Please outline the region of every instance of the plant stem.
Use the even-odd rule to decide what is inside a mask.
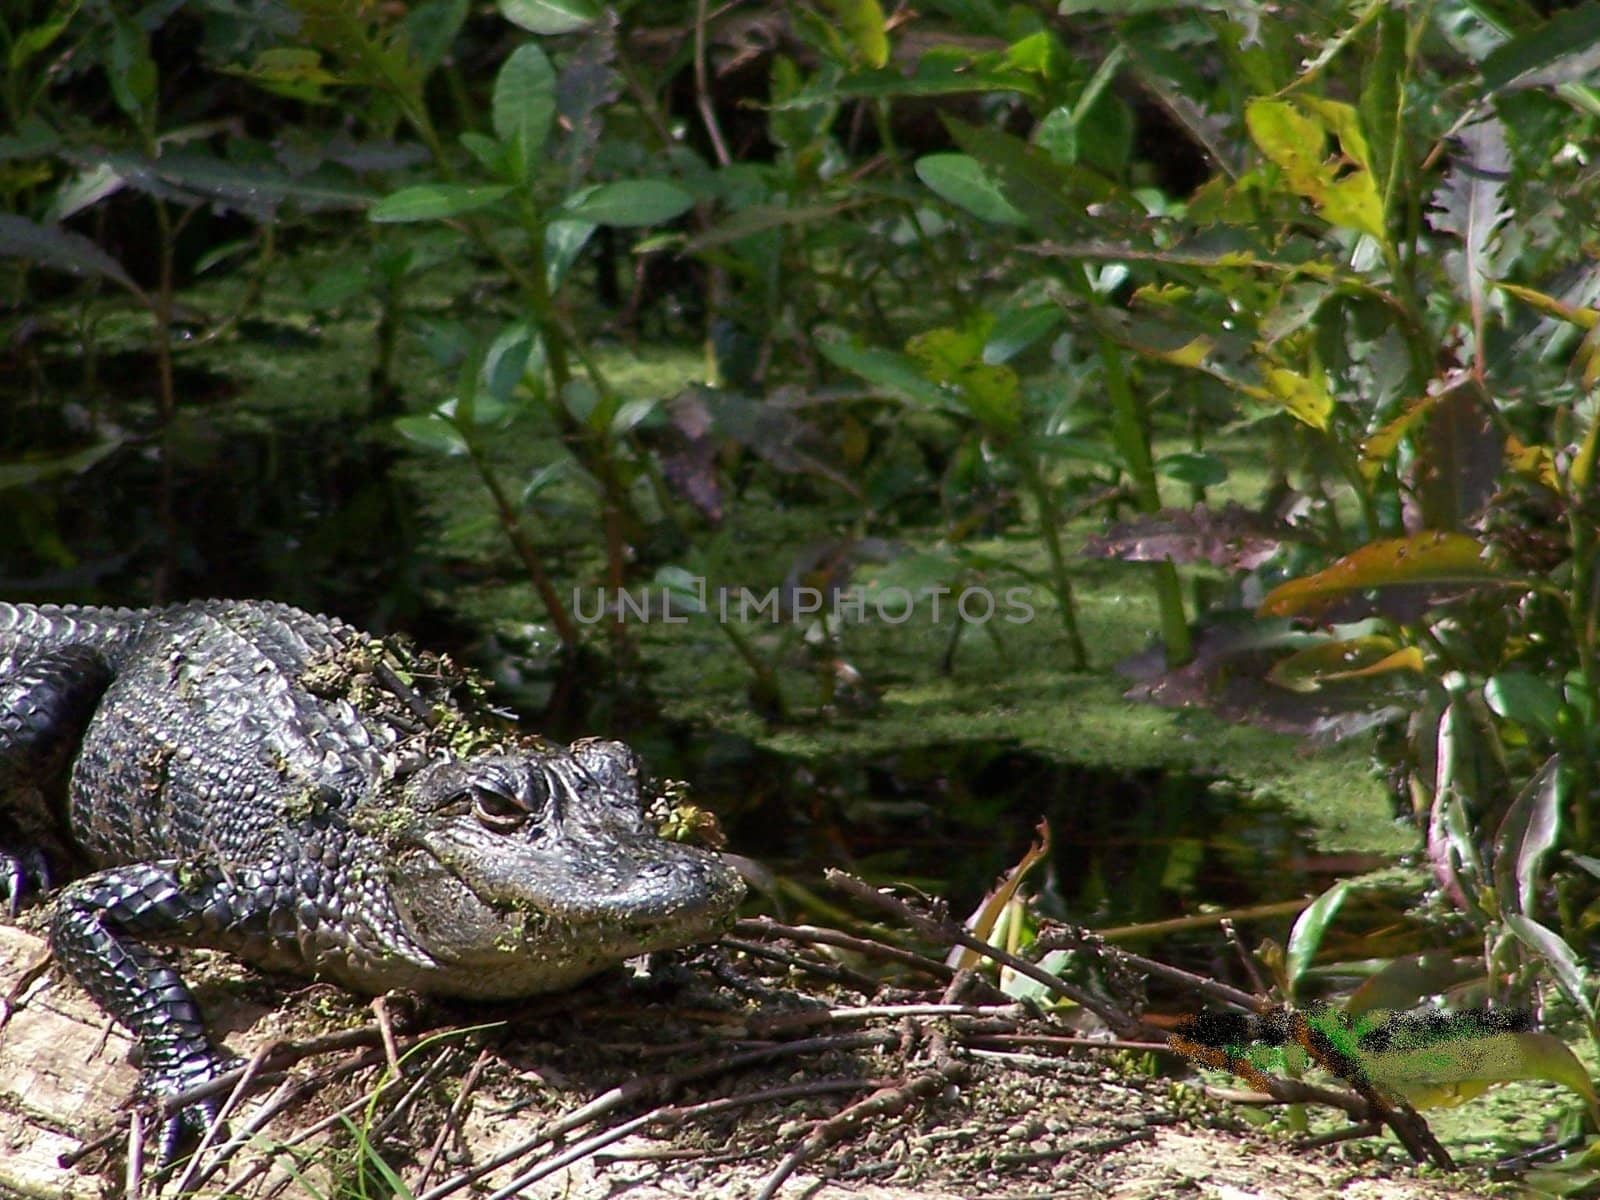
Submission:
[[[1146,415],[1131,386],[1120,347],[1103,333],[1098,340],[1107,391],[1111,401],[1113,439],[1122,457],[1132,488],[1134,503],[1141,513],[1156,513],[1162,506],[1155,472]],[[1169,667],[1181,666],[1193,658],[1193,646],[1184,610],[1181,585],[1175,566],[1169,561],[1150,565],[1160,614],[1162,636]]]
[[[581,634],[555,589],[537,550],[522,528],[520,518],[493,469],[474,440],[463,430],[469,455],[484,485],[493,499],[502,528],[518,555],[542,602],[564,648],[570,651],[580,646]]]
[[[1040,530],[1051,566],[1052,587],[1057,597],[1058,607],[1067,639],[1072,669],[1081,670],[1088,666],[1088,656],[1078,623],[1074,593],[1060,538],[1061,515],[1052,490],[1033,457],[1024,451],[1021,462],[1024,481],[1035,501]]]

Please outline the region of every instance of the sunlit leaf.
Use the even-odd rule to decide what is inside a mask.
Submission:
[[[1559,755],[1553,755],[1524,787],[1506,813],[1495,835],[1494,883],[1502,912],[1528,913],[1533,910],[1536,894],[1543,881],[1539,873],[1543,860],[1556,845],[1560,834],[1562,809],[1569,790],[1570,778],[1563,770]]]
[[[1283,583],[1267,595],[1257,612],[1264,616],[1287,616],[1302,613],[1356,590],[1406,584],[1498,583],[1509,584],[1518,582],[1485,560],[1485,545],[1465,534],[1428,532],[1409,537],[1372,542],[1314,574]]]
[[[824,0],[836,23],[836,27],[849,48],[852,62],[871,68],[882,68],[888,63],[889,45],[883,12],[878,0]]]
[[[1328,642],[1300,651],[1275,663],[1267,675],[1269,681],[1294,691],[1309,692],[1318,690],[1324,683],[1373,677],[1398,671],[1420,672],[1424,664],[1423,655],[1418,647],[1397,647],[1393,639],[1380,636],[1368,636]]]
[[[1309,377],[1284,367],[1270,367],[1265,372],[1268,397],[1279,403],[1294,417],[1310,427],[1325,431],[1332,416],[1334,403],[1320,372]]]
[[[1306,100],[1303,107],[1285,100],[1258,98],[1246,105],[1246,124],[1251,136],[1264,155],[1278,167],[1291,190],[1314,205],[1321,216],[1331,224],[1384,238],[1383,207],[1371,171],[1364,165],[1369,155],[1354,109],[1340,103]],[[1324,146],[1330,131],[1340,138],[1345,160],[1327,159]]]
[[[1029,849],[966,920],[965,927],[979,938],[988,941],[1001,914],[1014,897],[1029,872],[1041,862],[1048,859],[1050,847],[1050,832],[1048,822],[1041,820],[1036,831],[1036,836]],[[961,946],[954,946],[947,955],[946,963],[958,970],[974,966],[983,958],[980,952]]]
[[[1435,1040],[1415,1039],[1381,1051],[1361,1050],[1358,1058],[1372,1080],[1386,1090],[1397,1093],[1419,1108],[1442,1107],[1462,1103],[1494,1085],[1519,1080],[1547,1080],[1579,1093],[1592,1114],[1599,1112],[1594,1089],[1581,1062],[1564,1042],[1551,1034],[1533,1031],[1474,1030],[1469,1028],[1448,1029]]]
[[[1573,948],[1554,931],[1520,913],[1503,913],[1502,918],[1506,926],[1517,938],[1537,954],[1550,969],[1563,995],[1589,1020],[1593,1022],[1595,1014],[1586,986],[1587,972],[1583,962]]]
[[[600,14],[600,7],[591,0],[499,0],[500,13],[510,22],[531,33],[543,35],[556,35],[574,32],[593,22]]]
[[[1547,316],[1567,322],[1585,330],[1593,330],[1600,321],[1600,310],[1591,307],[1570,305],[1534,289],[1497,280],[1496,287]]]
[[[1458,135],[1463,151],[1433,195],[1428,217],[1435,230],[1456,235],[1462,241],[1462,255],[1447,259],[1446,265],[1461,294],[1468,300],[1480,365],[1484,354],[1485,286],[1496,274],[1493,251],[1499,227],[1512,215],[1504,201],[1505,187],[1511,165],[1504,124],[1492,114],[1465,126]]]
[[[1558,490],[1560,486],[1553,453],[1548,446],[1539,445],[1527,446],[1513,435],[1508,435],[1505,448],[1506,465],[1513,471],[1552,490]]]
[[[1341,880],[1325,891],[1301,912],[1292,927],[1286,951],[1285,965],[1291,996],[1296,992],[1298,983],[1304,977],[1321,945],[1327,930],[1353,888],[1350,880]]]

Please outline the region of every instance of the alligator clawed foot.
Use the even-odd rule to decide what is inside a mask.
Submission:
[[[43,853],[36,848],[28,847],[14,851],[0,848],[0,899],[4,904],[8,918],[14,919],[19,914],[23,901],[31,894],[48,890],[52,884],[48,861]]]
[[[157,1166],[164,1178],[202,1145],[213,1126],[217,1124],[229,1091],[220,1091],[197,1099],[173,1111],[163,1119],[158,1145]],[[236,1057],[219,1055],[196,1062],[191,1061],[172,1071],[147,1073],[139,1089],[145,1098],[157,1101],[164,1109],[170,1100],[238,1068],[244,1061]],[[228,1140],[228,1127],[222,1124],[211,1138],[211,1145],[215,1146]]]

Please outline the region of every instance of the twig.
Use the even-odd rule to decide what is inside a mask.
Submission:
[[[824,876],[833,886],[898,917],[929,938],[949,944],[958,944],[980,952],[983,956],[1005,965],[1097,1015],[1120,1035],[1127,1036],[1153,1032],[1143,1023],[1110,1004],[1044,970],[1037,965],[990,944],[943,915],[934,916],[921,912],[884,890],[874,888],[853,876],[836,869],[828,869]]]
[[[951,1056],[943,1030],[934,1030],[929,1043],[930,1069],[915,1077],[893,1086],[882,1086],[829,1118],[819,1122],[789,1152],[767,1178],[755,1200],[771,1200],[798,1168],[821,1154],[836,1143],[855,1136],[869,1119],[882,1116],[898,1116],[913,1104],[941,1093],[964,1076],[966,1067]],[[965,981],[958,979],[951,984],[950,992],[958,991]]]
[[[994,1005],[928,1004],[873,1005],[853,1007],[840,1007],[774,1015],[749,1021],[749,1028],[754,1035],[763,1036],[818,1024],[912,1017],[961,1017],[984,1018],[1000,1017],[1021,1018],[1027,1015],[1026,1007],[1020,1004]]]
[[[1172,982],[1204,996],[1248,1012],[1261,1013],[1272,1007],[1272,1001],[1240,990],[1229,985],[1147,957],[1131,953],[1106,943],[1092,931],[1051,924],[1041,930],[1034,944],[1035,951],[1041,954],[1057,949],[1076,949],[1092,954],[1119,968]]]
[[[856,1033],[806,1039],[748,1049],[674,1073],[635,1077],[610,1089],[584,1105],[552,1121],[522,1141],[416,1197],[416,1200],[442,1200],[500,1167],[608,1113],[654,1095],[670,1094],[691,1082],[758,1063],[805,1054],[847,1050],[858,1050],[893,1045],[900,1039],[892,1031],[865,1031]]]
[[[186,1168],[173,1189],[181,1194],[193,1190],[193,1180],[198,1171],[203,1156],[224,1128],[227,1119],[256,1077],[274,1048],[271,1042],[260,1047],[245,1065],[237,1082],[209,1123],[199,1144],[189,1158]]]
[[[125,1195],[127,1200],[140,1200],[142,1191],[144,1123],[142,1110],[135,1107],[130,1116],[128,1141]]]
[[[736,932],[748,936],[775,937],[847,949],[869,956],[899,963],[946,981],[954,977],[955,969],[942,962],[903,948],[831,929],[812,926],[795,926],[783,924],[766,917],[757,917],[738,920],[734,927]]]
[[[848,1091],[858,1091],[878,1085],[872,1081],[831,1079],[781,1086],[683,1106],[668,1106],[621,1123],[572,1145],[561,1153],[542,1161],[489,1196],[486,1200],[509,1200],[534,1183],[647,1127],[660,1124],[680,1125],[686,1121],[732,1109],[777,1100],[785,1100]]]
[[[821,962],[757,943],[724,936],[717,945],[755,957],[762,958],[813,974],[832,982],[846,985],[868,994],[875,990],[876,982],[864,975],[851,969],[835,963]]]
[[[385,997],[380,995],[371,999],[370,1006],[375,1015],[381,1037],[389,1072],[396,1077],[400,1076],[402,1071],[391,1018]]]
[[[421,1171],[413,1187],[413,1191],[421,1190],[435,1166],[450,1132],[458,1126],[461,1115],[489,1058],[490,1048],[484,1047],[462,1081],[458,1095],[448,1111]]]

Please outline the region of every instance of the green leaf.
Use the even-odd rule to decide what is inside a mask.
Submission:
[[[1552,684],[1541,677],[1515,670],[1507,670],[1499,673],[1487,681],[1484,688],[1485,699],[1495,713],[1505,719],[1538,731],[1552,737],[1559,737],[1562,731],[1562,714],[1569,709],[1560,691]]]
[[[1502,918],[1508,930],[1549,966],[1557,984],[1564,996],[1591,1022],[1595,1019],[1594,1009],[1586,988],[1587,973],[1582,961],[1570,945],[1551,929],[1520,913],[1503,913]]]
[[[656,179],[618,181],[601,185],[578,198],[570,199],[564,207],[566,217],[595,224],[627,227],[649,226],[673,219],[692,207],[695,198],[685,190],[672,182]]]
[[[1285,967],[1291,998],[1311,965],[1328,929],[1350,892],[1351,882],[1342,879],[1319,896],[1299,914],[1291,930],[1286,949]]]
[[[1456,533],[1426,532],[1405,538],[1376,541],[1350,553],[1317,573],[1282,583],[1266,596],[1258,610],[1260,616],[1294,616],[1315,609],[1353,591],[1397,585],[1460,583],[1513,584],[1520,582],[1485,560],[1486,547],[1471,536]]]
[[[106,68],[116,103],[134,121],[142,124],[149,115],[148,110],[154,101],[158,80],[157,67],[150,54],[147,38],[137,24],[125,17],[115,16],[113,20],[113,36]]]
[[[26,218],[12,214],[0,213],[0,257],[20,258],[44,267],[80,276],[102,276],[113,281],[142,298],[143,294],[119,263],[87,237],[55,227],[40,225]]]
[[[546,224],[544,235],[544,252],[547,286],[554,292],[598,226],[592,222],[568,219],[555,219]]]
[[[547,140],[556,109],[556,76],[550,61],[538,45],[530,42],[518,47],[503,64],[495,82],[492,109],[492,123],[496,136],[505,147],[513,178],[524,184],[530,182],[539,163],[539,153]]]
[[[1563,771],[1560,755],[1552,755],[1528,782],[1507,811],[1495,835],[1494,884],[1502,912],[1527,913],[1533,909],[1536,895],[1542,883],[1540,869],[1543,859],[1556,846],[1560,833],[1562,811],[1571,780]]]
[[[1215,455],[1197,452],[1181,452],[1164,456],[1154,464],[1157,471],[1163,476],[1196,488],[1212,487],[1225,482],[1229,474],[1226,464]]]
[[[431,451],[450,456],[464,455],[467,451],[467,445],[460,431],[449,421],[437,415],[431,414],[420,416],[405,416],[394,419],[394,426],[398,432],[409,440]]]
[[[46,50],[68,26],[77,13],[81,0],[73,0],[60,6],[55,15],[49,19],[23,29],[11,44],[7,60],[9,69],[14,73],[20,71],[29,59]]]
[[[922,182],[943,199],[981,219],[996,224],[1018,227],[1027,225],[1027,218],[1007,200],[996,183],[990,179],[976,159],[964,154],[941,153],[922,156],[915,162],[915,170]]]
[[[992,365],[1005,363],[1056,329],[1065,319],[1065,310],[1055,303],[1029,307],[1008,307],[997,313],[982,352],[982,361]]]
[[[1591,1],[1558,13],[1545,23],[1500,45],[1483,60],[1481,67],[1483,89],[1491,93],[1510,86],[1521,88],[1555,85],[1570,82],[1592,82],[1594,75],[1593,59],[1588,52],[1600,42],[1600,5]]]
[[[911,360],[904,355],[883,349],[863,346],[859,343],[841,338],[824,336],[818,339],[817,347],[824,357],[836,366],[854,373],[889,393],[920,404],[930,409],[947,411],[960,408],[956,398],[928,381]]]
[[[484,356],[481,369],[481,379],[486,393],[503,404],[509,402],[517,386],[522,382],[538,335],[528,322],[516,322],[504,328],[489,346]]]
[[[0,463],[0,490],[22,486],[30,486],[60,475],[83,473],[121,446],[121,439],[110,439],[64,455]]]
[[[431,71],[443,61],[463,24],[469,8],[467,0],[433,0],[409,8],[401,22],[413,56],[424,70]]]
[[[508,21],[529,32],[541,35],[556,35],[568,33],[584,28],[598,18],[600,11],[599,6],[587,0],[499,0],[499,11]]]
[[[369,220],[382,223],[395,223],[446,218],[486,207],[508,195],[512,188],[504,185],[425,184],[404,188],[387,196],[369,210]]]

